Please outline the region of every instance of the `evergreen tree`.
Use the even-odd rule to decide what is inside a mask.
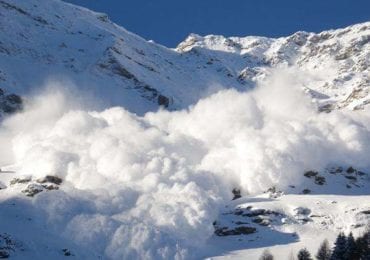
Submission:
[[[362,245],[361,260],[370,260],[370,228],[368,228],[364,235],[362,237],[363,244]]]
[[[313,260],[310,253],[309,252],[306,248],[304,248],[299,251],[297,256],[298,260]]]
[[[273,255],[269,252],[270,251],[266,249],[266,251],[265,249],[259,259],[260,260],[272,260],[274,259]]]
[[[347,238],[346,247],[346,251],[343,258],[353,260],[357,260],[361,257],[360,256],[357,252],[357,248],[355,240],[351,231],[349,235]]]
[[[356,250],[353,257],[355,258],[353,259],[370,260],[370,229],[363,234],[363,235],[358,237],[355,242],[356,246]]]
[[[331,256],[331,260],[347,260],[345,257],[347,240],[346,237],[342,231],[337,237],[335,243],[335,244],[332,255]]]
[[[331,250],[329,246],[329,244],[327,239],[325,239],[321,244],[318,251],[316,255],[316,258],[319,260],[330,260],[331,256]]]
[[[361,259],[361,257],[364,253],[366,250],[366,238],[365,240],[363,236],[361,236],[356,239],[356,253],[358,257],[358,259]]]

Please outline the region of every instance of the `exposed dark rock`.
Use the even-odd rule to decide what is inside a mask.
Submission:
[[[341,167],[337,167],[335,168],[336,167],[332,168],[329,170],[329,173],[334,174],[338,173],[342,173],[343,172],[343,168]]]
[[[269,219],[258,217],[256,218],[255,218],[252,220],[253,222],[262,226],[266,226],[270,225],[270,223]]]
[[[159,73],[154,69],[154,68],[148,65],[142,63],[135,60],[134,61],[134,62],[143,67],[149,70],[150,71]]]
[[[350,52],[344,52],[340,53],[337,55],[335,57],[336,60],[343,60],[348,58],[352,55],[351,54]]]
[[[308,216],[311,212],[312,211],[308,208],[304,207],[299,207],[294,209],[295,215],[296,220],[304,224],[311,221],[313,220]]]
[[[33,183],[34,184],[29,184],[25,190],[22,190],[22,191],[26,196],[31,197],[32,197],[41,192],[44,190],[44,187],[41,185]]]
[[[351,165],[346,171],[346,172],[352,174],[350,173],[355,173],[356,171]]]
[[[301,32],[297,32],[291,36],[286,40],[289,42],[293,42],[299,46],[303,46],[307,41],[307,39],[309,35],[307,33]]]
[[[319,113],[320,112],[330,113],[333,110],[335,109],[335,105],[331,104],[327,104],[320,106],[318,109]]]
[[[235,215],[242,215],[244,211],[241,209],[237,209],[232,213]]]
[[[4,250],[0,250],[0,258],[6,259],[4,258],[9,258],[10,254],[6,251]]]
[[[241,193],[240,189],[234,188],[232,191],[233,195],[234,195],[232,200],[235,200],[241,198]]]
[[[311,192],[311,190],[309,189],[305,189],[301,192],[304,194],[310,194]]]
[[[46,25],[49,23],[41,17],[37,16],[33,16],[29,13],[17,6],[0,0],[0,4],[5,8],[9,10],[13,10],[16,11],[21,14],[29,17],[37,22],[42,23],[40,24]]]
[[[295,214],[298,215],[309,215],[311,212],[312,211],[308,208],[304,207],[298,207],[294,209]]]
[[[62,179],[56,176],[54,176],[48,175],[44,177],[37,180],[38,183],[52,183],[58,185],[60,185],[62,183]]]
[[[321,215],[313,214],[309,216],[312,218],[320,218],[325,217],[325,215]]]
[[[236,221],[235,224],[238,225],[243,225],[250,224],[248,222],[238,221]]]
[[[97,16],[97,20],[98,19],[103,22],[109,22],[109,18],[107,14],[100,14]]]
[[[66,256],[74,256],[74,254],[72,254],[70,250],[65,248],[66,249],[62,249],[62,251],[65,257]]]
[[[31,180],[31,178],[27,177],[23,178],[15,178],[10,181],[10,185],[14,185],[20,183],[20,184],[24,184],[30,182]]]
[[[118,58],[116,58],[117,52],[115,47],[110,47],[106,49],[105,55],[108,57],[97,64],[100,68],[105,70],[109,73],[112,73],[126,80],[131,80],[134,86],[134,89],[138,91],[141,95],[143,97],[153,102],[158,102],[158,97],[159,93],[156,89],[148,85],[144,82],[141,82],[137,77],[121,64]],[[168,101],[167,107],[169,104],[169,98]],[[163,105],[165,106],[165,102]],[[139,63],[142,65],[144,64]]]
[[[45,189],[50,191],[51,190],[59,190],[59,187],[55,185],[42,185]]]
[[[34,20],[45,25],[49,24],[48,23],[46,20],[39,16],[35,17],[33,17]]]
[[[318,175],[318,172],[316,171],[308,171],[304,173],[304,176],[308,178],[314,177]]]
[[[162,95],[158,95],[158,100],[157,98],[158,105],[163,106],[167,108],[169,105],[169,103],[170,101],[168,97]]]
[[[139,49],[135,48],[134,47],[135,52],[143,56],[145,56],[145,54],[144,50]]]
[[[124,77],[128,79],[132,79],[136,77],[135,76],[127,70],[127,69],[120,65],[117,65],[112,67],[112,72],[119,75]]]
[[[11,94],[5,95],[3,90],[1,88],[0,101],[0,110],[8,114],[10,114],[14,113],[23,109],[23,102],[21,97],[15,94]]]
[[[242,215],[247,217],[251,217],[264,216],[273,215],[277,216],[281,214],[278,212],[266,209],[255,209],[253,210],[246,210],[248,211],[242,214]]]
[[[315,176],[315,182],[314,180],[315,184],[319,185],[323,185],[327,182],[326,181],[325,177],[321,176]]]
[[[11,256],[11,253],[16,251],[16,249],[24,250],[21,243],[13,239],[9,234],[5,233],[1,234],[0,235],[0,257],[1,259],[8,258]]]
[[[350,180],[357,181],[357,178],[354,176],[346,176],[344,177]]]
[[[22,98],[19,96],[14,94],[10,94],[5,97],[8,102],[12,104],[22,104]]]
[[[366,175],[366,173],[361,171],[357,171],[357,175],[362,176]]]
[[[115,74],[124,77],[128,79],[133,79],[134,81],[138,81],[134,75],[121,65],[117,58],[110,54],[108,54],[109,58],[105,61],[98,64],[101,68],[109,70]],[[113,49],[111,48],[109,48],[107,49],[108,53]]]
[[[213,63],[213,59],[211,57],[210,61],[209,59],[206,64],[208,65],[212,65]]]
[[[274,186],[272,187],[271,187],[264,192],[265,193],[269,193],[269,197],[272,198],[277,198],[283,195],[283,192],[279,190]]]
[[[366,225],[364,224],[356,223],[358,224],[352,224],[351,227],[354,228],[358,228],[363,227]]]
[[[14,5],[12,5],[4,1],[0,1],[0,4],[5,8],[10,10],[14,10],[20,13],[21,14],[25,15],[29,15],[26,11]]]
[[[256,228],[252,227],[244,226],[241,226],[237,227],[233,228],[235,229],[230,229],[227,227],[222,227],[218,228],[215,230],[215,234],[218,236],[222,236],[241,235],[246,235],[255,233],[257,231]]]
[[[326,183],[326,181],[325,177],[318,175],[320,174],[316,171],[308,171],[304,173],[304,176],[308,178],[314,178],[314,180],[315,184],[320,185],[322,185]]]

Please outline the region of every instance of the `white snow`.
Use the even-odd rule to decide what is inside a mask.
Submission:
[[[30,176],[33,181],[50,174],[66,180],[60,191],[45,191],[35,196],[32,204],[45,219],[53,232],[78,245],[110,258],[190,258],[210,254],[201,250],[204,245],[212,246],[213,222],[232,196],[231,191],[233,187],[241,188],[243,194],[258,194],[274,186],[287,193],[299,193],[305,188],[311,188],[315,193],[334,194],[356,193],[367,194],[369,179],[357,183],[365,186],[348,191],[342,178],[327,176],[327,184],[321,189],[302,175],[307,170],[313,169],[321,172],[332,166],[354,166],[366,172],[370,167],[367,157],[370,145],[369,113],[359,111],[355,116],[349,112],[318,113],[289,71],[278,70],[253,91],[242,93],[232,90],[223,90],[200,101],[190,109],[172,112],[161,110],[140,117],[120,107],[111,108],[100,112],[88,111],[68,107],[73,97],[66,98],[63,93],[42,95],[22,113],[16,114],[3,122],[3,132],[11,138],[14,164],[3,169],[15,171],[12,176]],[[1,194],[13,193],[13,187],[8,187]]]
[[[7,233],[16,243],[10,257],[21,259],[64,259],[66,250],[79,259],[193,259],[206,258],[257,259],[265,247],[281,259],[305,246],[313,252],[324,238],[333,239],[338,232],[353,230],[358,235],[369,222],[369,215],[361,212],[369,209],[370,136],[369,77],[369,23],[317,34],[303,32],[277,39],[250,36],[246,38],[190,35],[175,51],[147,41],[112,23],[103,15],[56,0],[0,0],[0,83],[2,88],[24,95],[25,111],[4,119],[0,128],[0,144],[3,148],[0,157],[0,234]],[[216,225],[235,227],[237,221],[246,221],[258,230],[255,234],[221,237],[214,234]],[[249,207],[277,212],[266,215],[267,227],[251,222],[252,218],[234,214],[236,209],[248,211]],[[157,99],[160,94],[169,98],[169,109],[158,108]],[[42,182],[44,176],[55,176],[62,179],[62,185]],[[233,188],[241,189],[242,199],[231,201]],[[35,190],[40,192],[31,197],[25,196]],[[314,170],[313,176],[303,174]],[[321,109],[329,103],[331,109]],[[276,192],[264,192],[274,187]]]

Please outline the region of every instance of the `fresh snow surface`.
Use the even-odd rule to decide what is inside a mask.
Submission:
[[[303,32],[277,39],[250,36],[245,38],[191,35],[175,49],[169,49],[143,39],[114,24],[104,15],[55,0],[0,0],[0,88],[23,96],[24,111],[3,119],[0,129],[1,154],[0,159],[0,249],[15,259],[143,259],[257,259],[266,247],[279,259],[285,259],[305,246],[313,253],[325,237],[331,242],[340,231],[361,234],[370,221],[370,104],[369,88],[370,22],[316,34]],[[241,227],[248,234],[228,235]],[[240,190],[241,198],[233,200],[233,189]],[[158,106],[165,99],[167,109]]]

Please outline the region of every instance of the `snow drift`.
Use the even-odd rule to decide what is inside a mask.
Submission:
[[[304,83],[310,75],[291,69],[274,70],[255,90],[242,93],[232,89],[225,89],[203,99],[186,110],[172,111],[161,110],[140,116],[131,113],[121,107],[113,107],[100,112],[87,110],[76,102],[62,87],[54,88],[35,98],[30,98],[26,110],[4,121],[2,127],[3,144],[11,142],[13,167],[20,174],[38,178],[48,175],[60,176],[64,181],[63,189],[52,193],[38,194],[32,205],[43,212],[46,221],[53,229],[82,247],[114,259],[191,258],[201,253],[201,248],[213,233],[212,223],[223,205],[232,198],[231,190],[236,187],[241,189],[244,194],[256,194],[276,185],[281,191],[293,184],[299,186],[303,178],[303,170],[320,169],[333,165],[355,165],[360,168],[369,169],[370,139],[370,119],[368,111],[319,113],[309,97],[303,91]]]

